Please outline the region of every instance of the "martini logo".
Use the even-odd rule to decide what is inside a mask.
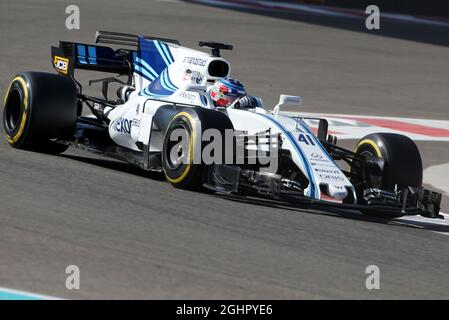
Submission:
[[[65,74],[69,73],[68,72],[69,64],[69,60],[66,58],[55,56],[54,59],[54,66],[58,72]]]

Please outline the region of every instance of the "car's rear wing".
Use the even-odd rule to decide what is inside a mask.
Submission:
[[[52,47],[51,50],[52,60],[54,68],[61,74],[69,76],[69,75],[73,75],[75,69],[80,69],[113,73],[122,74],[124,75],[132,73],[133,65],[133,58],[137,51],[135,50],[122,49],[114,50],[108,47],[81,43],[77,43],[64,41],[60,41],[59,47]]]
[[[139,38],[142,37],[147,40],[156,40],[164,42],[173,44],[180,45],[180,41],[173,39],[164,38],[149,36],[140,36],[136,34],[123,33],[107,31],[97,31],[95,37],[95,43],[100,43],[122,45],[129,46],[138,47],[139,42]]]
[[[95,45],[89,44],[60,41],[59,47],[52,47],[52,61],[54,66],[58,73],[69,76],[73,75],[75,69],[80,69],[128,75],[132,74],[134,59],[139,49],[139,39],[154,40],[180,45],[178,40],[147,36],[140,36],[136,34],[121,33],[108,31],[97,31],[95,37]],[[133,49],[121,49],[115,50],[109,47],[96,45],[98,43],[110,44],[131,47]]]

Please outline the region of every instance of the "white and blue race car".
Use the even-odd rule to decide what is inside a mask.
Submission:
[[[230,64],[220,56],[222,50],[231,50],[233,46],[212,42],[200,42],[199,46],[211,48],[211,54],[184,47],[176,40],[105,31],[97,31],[95,45],[61,41],[59,47],[52,47],[52,62],[58,74],[35,72],[19,73],[12,81],[5,96],[3,119],[7,142],[13,147],[57,154],[72,146],[126,161],[146,170],[163,172],[167,180],[175,187],[187,189],[205,188],[221,193],[265,197],[291,203],[308,203],[360,210],[366,214],[387,217],[396,217],[409,214],[418,214],[434,218],[439,218],[441,194],[422,188],[422,164],[420,154],[414,142],[406,136],[388,133],[371,134],[360,140],[353,152],[336,145],[336,138],[327,133],[327,120],[319,119],[318,133],[312,132],[305,117],[282,115],[279,111],[284,105],[300,103],[300,97],[281,95],[278,105],[267,109],[260,98],[237,100],[228,108],[216,107],[207,92],[217,80],[229,77],[231,70]],[[95,97],[83,94],[83,87],[75,78],[75,70],[87,70],[116,74],[90,83],[102,82],[102,94]],[[111,84],[118,86],[117,98],[109,99],[108,92]],[[98,43],[120,46],[116,50]],[[83,109],[91,111],[87,116]]]

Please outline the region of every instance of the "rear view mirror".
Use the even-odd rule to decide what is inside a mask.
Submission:
[[[300,96],[284,95],[280,95],[279,102],[275,107],[273,110],[273,114],[277,117],[277,116],[279,112],[281,104],[282,105],[294,105],[298,106],[301,105],[302,101],[301,97]]]
[[[280,95],[280,97],[278,105],[301,105],[301,98],[300,96],[284,95]]]

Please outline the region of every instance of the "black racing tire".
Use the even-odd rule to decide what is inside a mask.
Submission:
[[[187,107],[174,115],[165,132],[163,141],[162,156],[162,167],[167,180],[176,188],[192,190],[197,190],[201,189],[203,180],[203,174],[205,166],[201,158],[194,162],[194,155],[197,151],[200,156],[205,145],[201,138],[205,130],[213,128],[219,130],[223,138],[226,129],[233,129],[232,123],[226,115],[218,111],[197,107]],[[188,143],[180,144],[180,139],[172,142],[170,138],[175,129],[180,129],[186,133]],[[172,152],[174,147],[178,148],[174,153]]]
[[[400,187],[407,186],[411,186],[418,187],[422,185],[423,174],[422,161],[419,151],[414,141],[408,137],[403,135],[391,133],[375,133],[366,136],[359,141],[355,149],[355,154],[360,155],[364,154],[383,159],[385,162],[382,174],[382,178],[379,187],[385,190],[394,191],[396,184]]]
[[[5,96],[3,115],[3,124],[7,141],[12,146],[19,149],[26,149],[46,153],[57,154],[65,151],[69,146],[54,141],[51,139],[69,139],[73,137],[77,116],[78,108],[77,104],[78,94],[75,84],[68,78],[60,75],[40,72],[24,72],[14,77]]]
[[[354,176],[352,183],[356,186],[356,191],[359,203],[364,205],[363,194],[363,190],[367,188],[379,188],[383,190],[394,191],[397,185],[399,188],[408,186],[419,187],[422,185],[423,173],[422,161],[420,153],[414,141],[408,137],[403,135],[391,133],[374,133],[363,137],[356,145],[355,152],[357,156],[379,158],[384,160],[384,165],[379,179],[368,184],[362,177],[363,173],[359,171],[360,169],[355,166],[351,168],[351,172]],[[373,216],[389,217],[393,217],[393,213],[377,213],[372,210],[364,210],[363,213]],[[397,216],[404,215],[398,213]],[[360,182],[364,180],[365,184]]]

